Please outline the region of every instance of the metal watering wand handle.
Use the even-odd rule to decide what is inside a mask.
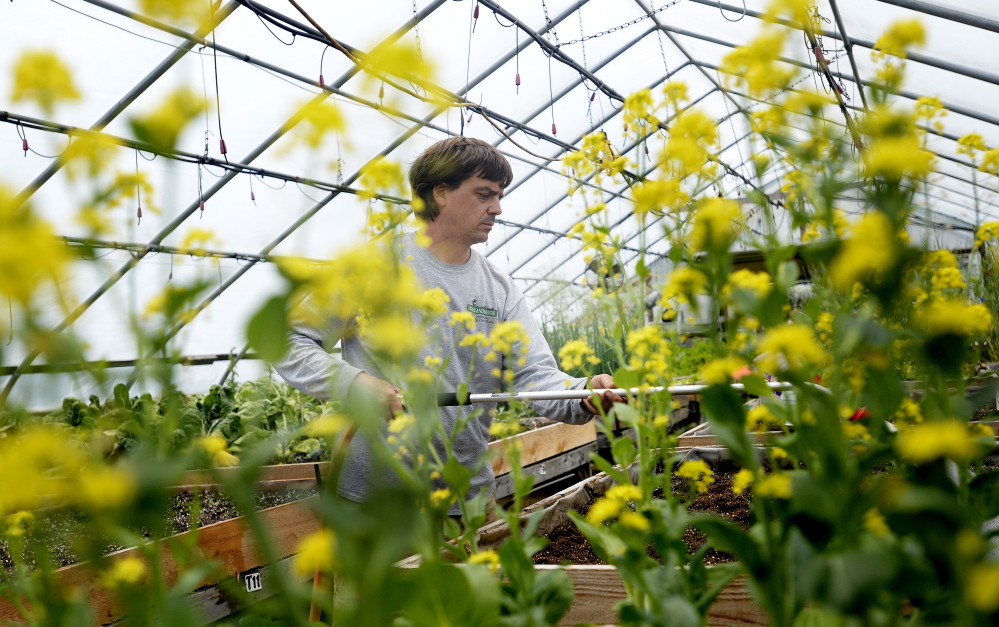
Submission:
[[[609,391],[625,397],[635,397],[642,393],[657,393],[665,391],[671,394],[694,394],[702,392],[711,386],[705,384],[692,384],[665,387],[592,389],[536,391],[509,393],[489,393],[469,394],[466,402],[460,402],[456,393],[438,393],[438,406],[455,406],[479,403],[490,403],[516,401],[558,400],[582,400]],[[776,391],[785,391],[793,389],[793,385],[788,382],[767,382],[767,387]],[[745,384],[733,383],[729,386],[736,391],[745,391]],[[828,389],[816,384],[807,383],[804,385],[832,394]]]

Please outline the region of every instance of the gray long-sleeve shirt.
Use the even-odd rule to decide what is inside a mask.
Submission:
[[[439,390],[453,391],[466,381],[475,350],[474,369],[469,385],[470,393],[501,392],[500,380],[491,374],[497,363],[483,360],[489,349],[458,346],[464,331],[448,323],[451,312],[470,311],[475,315],[476,331],[488,335],[497,322],[516,320],[522,324],[530,339],[524,367],[511,364],[515,373],[514,386],[519,391],[585,388],[586,379],[574,378],[559,370],[550,348],[533,317],[525,297],[514,281],[473,249],[468,262],[462,265],[447,264],[416,243],[411,233],[403,238],[402,255],[426,289],[440,287],[450,298],[450,312],[440,320],[434,332],[436,339],[423,348],[417,359],[421,364],[426,356],[451,357],[439,381]],[[317,328],[299,321],[292,325],[289,354],[274,367],[282,377],[296,389],[321,399],[345,398],[352,381],[362,372],[386,380],[364,340],[353,332],[355,321],[334,319],[326,316],[326,328]],[[352,442],[339,487],[341,494],[355,500],[364,500],[372,481],[392,481],[392,476],[373,477],[373,457],[368,442],[359,434]],[[492,405],[476,405],[487,411],[472,422],[454,441],[454,456],[464,465],[471,468],[487,450]],[[573,424],[587,423],[593,416],[576,401],[538,401],[530,403],[536,411],[547,418]],[[493,473],[488,463],[472,479],[471,496],[492,485]],[[472,411],[467,407],[440,407],[440,417],[448,433],[461,413]],[[326,351],[340,340],[342,359]],[[446,456],[442,442],[435,438],[434,445],[440,457]]]

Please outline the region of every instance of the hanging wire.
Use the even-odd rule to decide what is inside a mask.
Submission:
[[[622,24],[606,30],[582,37],[582,38],[561,43],[563,47],[602,37],[619,31],[639,23],[654,16],[679,3],[682,0],[673,0],[662,7],[643,14],[639,17]]]
[[[134,155],[135,159],[136,183],[137,211],[137,225],[141,225],[142,214],[141,199],[141,187],[139,179],[138,156],[138,150],[136,150]]]
[[[220,146],[220,153],[228,164],[227,152],[228,152],[222,128],[221,113],[221,103],[218,74],[217,51],[216,44],[215,31],[214,27],[216,23],[215,14],[215,7],[212,0],[207,0],[211,6],[211,15],[213,27],[211,32],[212,40],[212,50],[214,70],[214,75],[216,95],[216,106]]]
[[[746,0],[742,0],[743,8],[743,12],[739,17],[735,19],[731,19],[726,16],[723,8],[721,4],[721,0],[717,0],[717,6],[721,15],[726,21],[734,23],[740,22],[744,17],[745,19],[747,13]]]

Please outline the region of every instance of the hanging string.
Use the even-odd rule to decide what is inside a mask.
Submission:
[[[549,82],[551,103],[550,107],[552,123],[551,130],[553,136],[557,136],[557,132],[555,120],[554,104],[554,100],[551,65],[552,56],[548,54],[548,64]]]
[[[717,0],[717,6],[721,15],[726,21],[734,23],[740,22],[745,17],[747,13],[746,0],[742,0],[743,8],[743,12],[739,17],[735,19],[731,19],[727,17],[721,4],[721,0]]]
[[[472,37],[477,19],[478,13],[478,2],[472,8],[469,25],[469,30],[466,59],[466,71],[465,86],[469,84],[470,69],[471,55]],[[460,134],[464,137],[465,118],[464,113],[459,111],[460,127]],[[463,95],[468,96],[467,92]]]
[[[200,212],[199,219],[203,218],[203,214],[205,209],[205,204],[203,192],[202,179],[202,168],[200,163],[198,163],[198,181],[199,203],[199,208]]]
[[[325,52],[331,47],[327,45],[323,50],[321,55],[319,77],[319,81],[320,87],[325,88],[324,75],[323,66],[324,62]]]
[[[212,38],[212,49],[214,69],[214,75],[216,95],[216,105],[220,145],[220,152],[228,165],[227,148],[224,138],[221,119],[221,104],[218,74],[217,51],[215,36],[215,27],[216,22],[215,15],[215,6],[212,0],[208,0],[211,7],[211,11],[213,28],[211,32]]]
[[[138,161],[138,152],[136,149],[135,154],[136,187],[137,205],[137,225],[141,225],[142,214],[141,199],[141,188],[139,176]]]
[[[253,188],[253,176],[252,173],[249,177],[250,197],[252,203],[256,206],[256,201],[255,194]]]
[[[519,70],[519,28],[515,30],[515,48],[516,52],[515,57],[515,63],[516,69],[515,82],[516,94],[519,94],[519,88],[521,84],[521,78]]]
[[[174,256],[172,253],[170,256],[170,269],[168,277],[168,283],[172,280],[174,267]]]

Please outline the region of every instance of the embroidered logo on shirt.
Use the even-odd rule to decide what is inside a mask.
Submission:
[[[494,318],[498,316],[497,310],[478,306],[474,303],[470,305],[467,305],[466,310],[474,314],[480,315],[489,316]]]

